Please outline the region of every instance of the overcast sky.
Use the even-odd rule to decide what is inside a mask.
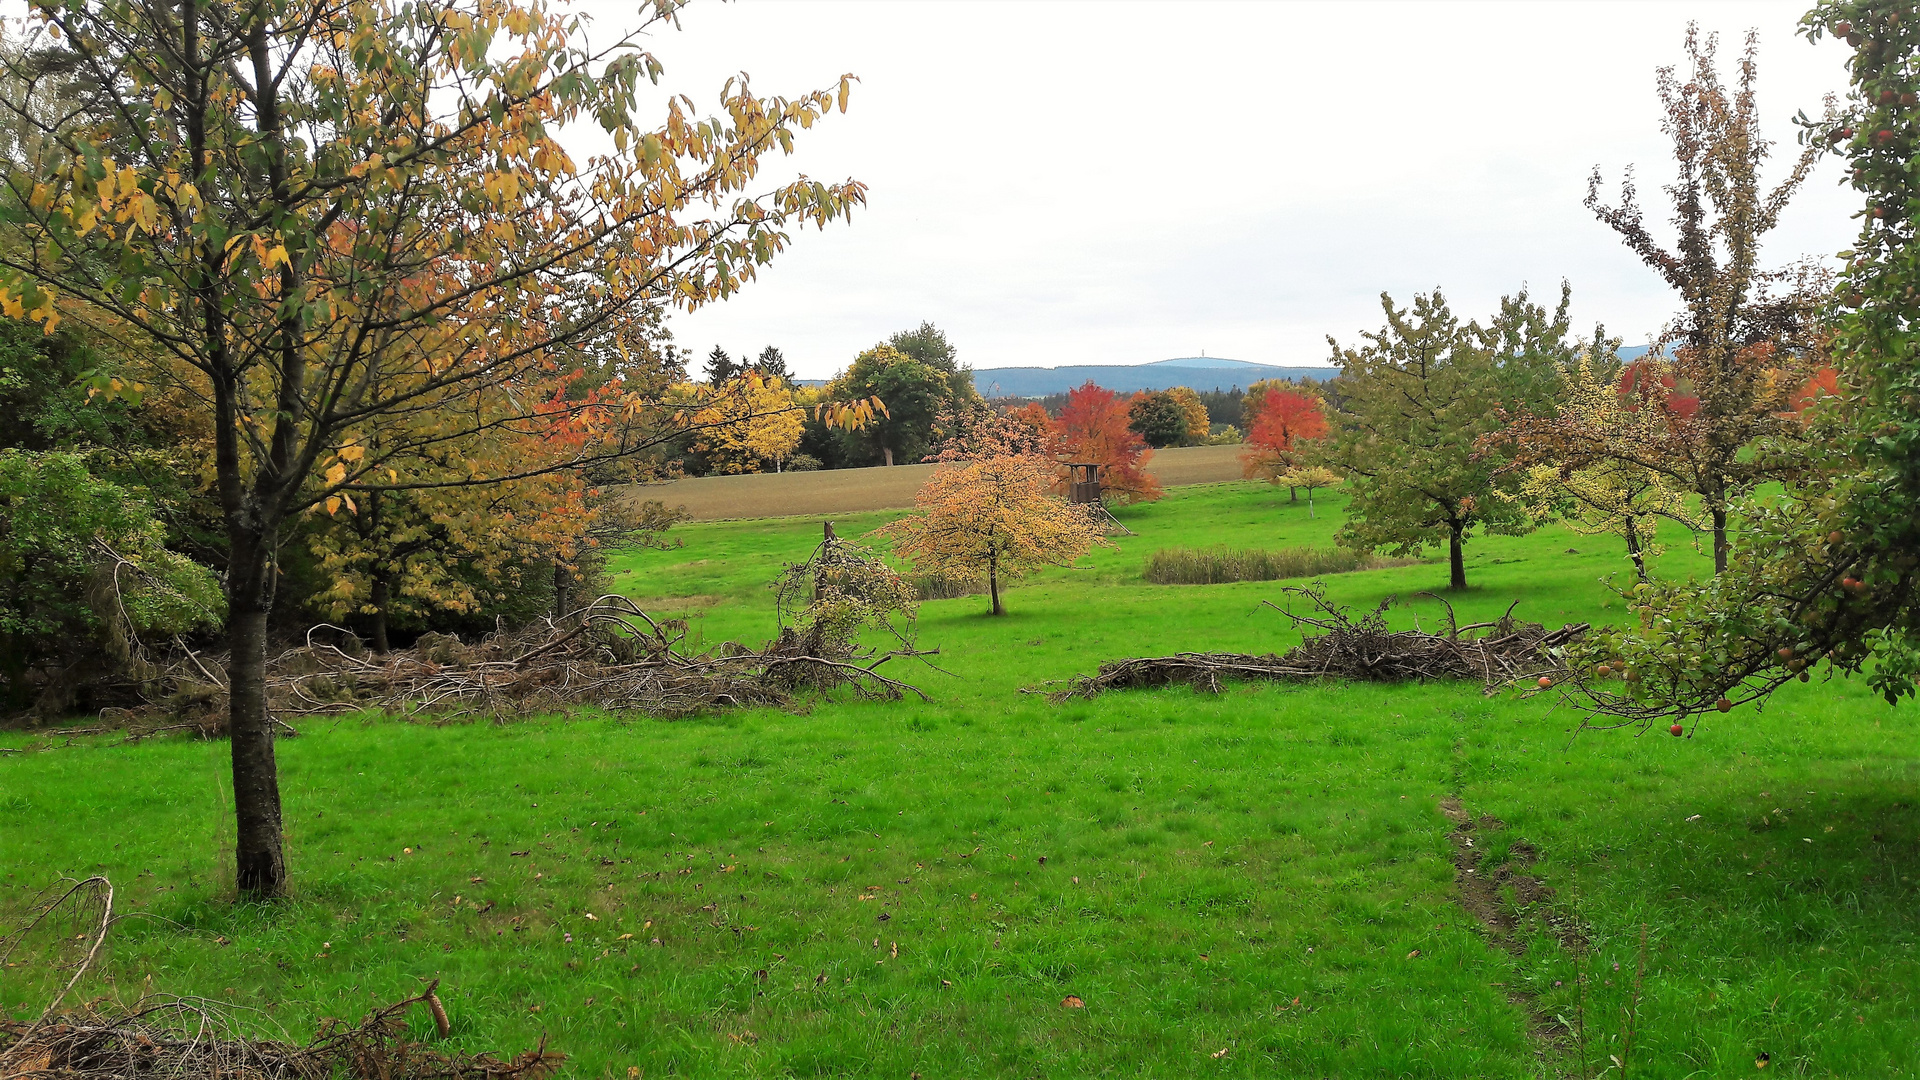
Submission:
[[[1673,173],[1653,87],[1655,67],[1679,61],[1688,18],[1722,34],[1723,69],[1729,68],[1747,28],[1761,32],[1760,102],[1781,171],[1797,150],[1791,118],[1844,86],[1845,45],[1808,43],[1793,32],[1806,3],[1237,3],[698,0],[652,45],[668,69],[662,86],[710,107],[728,74],[747,71],[758,93],[792,95],[857,74],[850,111],[807,133],[779,170],[870,184],[869,206],[849,224],[805,234],[739,296],[671,321],[679,345],[703,354],[718,342],[736,354],[778,344],[801,376],[826,377],[887,334],[931,319],[974,367],[1146,362],[1201,353],[1285,366],[1326,364],[1328,333],[1346,340],[1381,323],[1378,295],[1443,287],[1462,314],[1482,314],[1522,284],[1549,300],[1568,279],[1582,330],[1597,319],[1634,344],[1672,315],[1674,299],[1580,204],[1595,164],[1613,182],[1634,162],[1648,203]],[[1851,241],[1856,200],[1825,162],[1766,246],[1769,262],[1837,251]],[[632,5],[595,0],[596,37],[632,19]]]

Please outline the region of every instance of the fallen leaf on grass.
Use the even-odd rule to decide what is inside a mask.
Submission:
[[[1069,995],[1062,999],[1061,1003],[1063,1007],[1077,1009],[1085,1007],[1085,1002],[1079,997],[1075,995]]]
[[[1416,949],[1411,951],[1407,954],[1406,959],[1410,960],[1420,956],[1420,951]]]
[[[1217,1059],[1223,1058],[1230,1052],[1230,1047],[1224,1047],[1210,1055],[1212,1058]]]

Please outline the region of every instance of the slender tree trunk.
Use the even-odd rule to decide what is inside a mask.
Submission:
[[[1626,545],[1630,558],[1634,565],[1638,579],[1643,582],[1648,580],[1644,553],[1637,538],[1637,519],[1629,515],[1626,524],[1625,535]]]
[[[1298,503],[1298,492],[1296,488],[1289,486],[1290,498],[1290,503]]]
[[[571,577],[564,564],[556,560],[552,568],[552,584],[554,596],[554,618],[558,620],[570,614],[572,609],[572,600],[570,587]]]
[[[882,445],[884,464],[890,467],[895,464],[894,457],[894,453],[891,447]]]
[[[1310,519],[1313,519],[1317,516],[1315,512],[1313,500],[1313,489],[1308,488],[1308,498]]]
[[[273,733],[266,696],[265,665],[268,610],[266,576],[270,571],[265,543],[258,537],[234,536],[229,567],[229,727],[236,824],[236,884],[243,898],[271,899],[284,895],[287,875],[282,843],[282,816]]]
[[[376,571],[372,578],[370,601],[372,608],[372,645],[375,652],[384,656],[390,652],[389,625],[389,609],[391,597],[391,579],[389,574],[383,571]]]
[[[1457,523],[1450,527],[1450,589],[1463,590],[1467,588],[1464,566],[1464,549],[1462,529]]]
[[[988,569],[990,598],[991,606],[990,613],[995,616],[1004,615],[1004,610],[1000,597],[997,578],[997,558],[990,555]]]
[[[1716,500],[1712,508],[1713,541],[1715,570],[1716,575],[1726,571],[1728,564],[1729,545],[1727,532],[1728,516],[1724,502]]]

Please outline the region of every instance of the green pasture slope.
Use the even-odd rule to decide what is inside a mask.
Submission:
[[[1570,1042],[1529,1033],[1544,1018],[1575,1019],[1574,960],[1539,918],[1522,921],[1523,955],[1497,948],[1456,904],[1444,796],[1508,823],[1477,838],[1492,868],[1519,839],[1537,848],[1554,915],[1591,941],[1585,1032],[1594,1066],[1621,1051],[1643,926],[1648,937],[1629,1076],[1753,1076],[1758,1053],[1771,1055],[1766,1075],[1885,1077],[1920,1073],[1920,750],[1912,708],[1888,709],[1855,681],[1794,686],[1766,709],[1711,717],[1691,739],[1609,732],[1570,739],[1568,708],[1462,685],[1242,687],[1214,699],[1181,688],[1058,706],[1020,689],[1119,657],[1191,649],[1280,650],[1298,639],[1260,601],[1279,598],[1281,583],[1155,588],[1139,579],[1146,554],[1161,545],[1327,543],[1340,500],[1323,500],[1319,521],[1267,488],[1234,484],[1182,490],[1119,514],[1135,532],[1076,571],[1050,572],[1009,592],[1007,618],[987,619],[980,597],[926,604],[919,629],[945,673],[896,662],[932,702],[823,702],[797,714],[763,710],[674,722],[579,716],[496,725],[309,720],[281,749],[296,899],[270,908],[232,905],[225,866],[225,745],[164,738],[133,745],[10,734],[0,765],[0,913],[12,917],[58,875],[112,874],[123,909],[158,916],[120,923],[93,994],[154,989],[234,1000],[255,1030],[307,1034],[322,1016],[354,1016],[438,976],[462,1048],[516,1050],[546,1036],[577,1076],[1518,1077],[1579,1075]],[[688,526],[683,547],[626,558],[619,587],[687,615],[704,640],[761,639],[772,630],[769,578],[818,538],[814,519]],[[1557,530],[1473,541],[1463,616],[1492,617],[1517,597],[1520,616],[1553,623],[1614,617],[1601,577],[1625,570],[1616,542]],[[1331,578],[1331,592],[1356,606],[1445,584],[1444,565],[1428,564]],[[0,1004],[22,1017],[46,1000],[56,976],[30,965],[3,970]],[[1661,572],[1699,572],[1704,560],[1677,542]],[[1439,607],[1424,600],[1393,612],[1431,625]],[[875,515],[839,522],[844,537],[885,520]]]

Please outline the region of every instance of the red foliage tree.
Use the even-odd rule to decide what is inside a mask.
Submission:
[[[1328,431],[1323,402],[1317,396],[1290,388],[1269,388],[1259,397],[1256,417],[1246,438],[1251,447],[1240,455],[1244,476],[1279,484],[1279,476],[1296,465],[1295,455],[1302,443],[1324,437]]]
[[[1157,499],[1162,495],[1159,483],[1144,470],[1153,453],[1139,434],[1130,429],[1127,403],[1114,393],[1089,381],[1069,393],[1067,403],[1054,423],[1059,449],[1069,462],[1099,464],[1102,489],[1129,503]]]

